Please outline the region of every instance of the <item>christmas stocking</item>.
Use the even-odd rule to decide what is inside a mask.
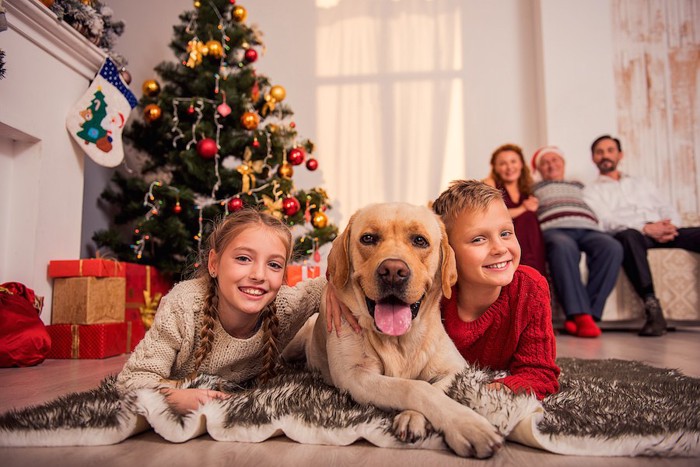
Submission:
[[[122,79],[118,70],[111,58],[106,58],[100,70],[87,91],[74,106],[69,113],[66,120],[66,126],[70,134],[80,145],[89,157],[98,164],[107,167],[115,167],[122,161],[124,156],[121,136],[123,128],[131,110],[137,105],[137,100]]]

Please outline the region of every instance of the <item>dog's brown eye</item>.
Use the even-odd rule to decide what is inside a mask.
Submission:
[[[375,235],[371,234],[365,234],[361,236],[360,241],[362,244],[367,245],[373,245],[377,243],[379,238]]]
[[[413,244],[418,247],[423,248],[427,248],[429,245],[429,243],[425,237],[418,235],[413,238]]]

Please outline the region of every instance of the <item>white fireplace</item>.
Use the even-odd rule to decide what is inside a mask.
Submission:
[[[52,283],[47,276],[47,264],[52,259],[76,259],[80,257],[85,155],[73,141],[65,128],[65,119],[68,111],[87,89],[105,57],[104,53],[63,22],[36,0],[4,0],[8,29],[0,33],[0,48],[5,51],[5,78],[0,81],[0,282],[20,281],[46,298],[42,320],[50,324]]]

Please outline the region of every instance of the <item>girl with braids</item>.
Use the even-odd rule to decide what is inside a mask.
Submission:
[[[292,249],[292,236],[287,226],[272,216],[248,208],[231,214],[216,226],[210,235],[202,263],[192,279],[177,284],[161,301],[152,327],[134,351],[117,378],[118,385],[125,389],[149,387],[160,388],[174,410],[185,413],[212,399],[223,398],[227,395],[215,390],[178,388],[178,381],[201,374],[217,375],[239,384],[254,379],[261,384],[273,375],[279,353],[313,313],[318,311],[325,278],[307,280],[293,288],[282,285]]]

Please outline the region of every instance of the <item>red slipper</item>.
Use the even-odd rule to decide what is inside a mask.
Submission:
[[[596,324],[591,315],[585,314],[579,314],[574,317],[576,323],[577,329],[576,335],[579,337],[584,337],[588,338],[597,337],[601,335],[601,331]]]
[[[577,334],[577,326],[574,320],[571,320],[567,319],[564,324],[564,329],[568,334],[576,336]]]

